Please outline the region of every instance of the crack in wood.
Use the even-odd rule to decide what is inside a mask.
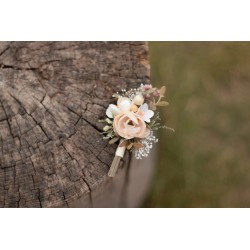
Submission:
[[[0,52],[0,57],[7,51],[9,50],[11,46],[7,46],[4,50]]]

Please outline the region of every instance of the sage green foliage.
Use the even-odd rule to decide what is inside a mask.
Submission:
[[[166,100],[171,104],[166,108],[160,108],[162,123],[175,129],[175,133],[164,129],[159,130],[158,157],[156,173],[150,193],[144,204],[145,207],[250,207],[250,43],[244,42],[150,42],[150,53],[152,84],[157,87],[166,85]]]

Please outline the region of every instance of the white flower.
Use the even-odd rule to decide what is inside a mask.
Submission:
[[[120,113],[120,111],[116,105],[112,104],[110,104],[106,111],[106,115],[110,118],[113,118]]]
[[[125,112],[130,111],[131,104],[131,100],[128,98],[124,97],[120,97],[117,102],[117,105],[111,104],[109,106],[106,111],[106,115],[110,118],[113,118],[122,112]]]
[[[150,117],[151,119],[154,115],[154,112],[153,111],[148,109],[148,105],[147,103],[143,103],[145,104],[141,105],[137,112],[137,113],[144,121],[149,123],[150,121]]]
[[[117,102],[118,109],[121,111],[129,111],[131,106],[131,100],[129,98],[125,97],[120,97]]]
[[[144,102],[144,97],[140,94],[136,94],[133,99],[133,103],[137,105],[142,105]]]

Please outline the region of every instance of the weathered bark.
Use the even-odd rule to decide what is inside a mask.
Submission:
[[[124,167],[118,172],[117,180],[111,180],[106,176],[113,158],[116,146],[108,144],[100,134],[103,125],[96,121],[105,116],[105,110],[111,100],[112,93],[124,88],[134,87],[141,83],[149,83],[148,49],[146,43],[136,42],[0,42],[0,207],[12,207],[101,206],[131,206],[127,204],[115,203],[106,203],[102,205],[96,205],[92,194],[102,193],[102,189],[107,187],[108,183],[119,183],[120,191],[119,195],[122,195],[127,185],[128,173],[129,155],[126,154]],[[84,203],[84,199],[90,200]]]

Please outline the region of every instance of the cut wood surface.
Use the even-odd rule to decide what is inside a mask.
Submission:
[[[137,192],[131,188],[134,184],[128,181],[131,168],[130,157],[127,152],[115,179],[111,179],[107,176],[117,145],[109,145],[100,135],[103,125],[97,120],[105,117],[105,111],[109,103],[113,101],[111,96],[116,91],[135,87],[142,83],[149,83],[148,46],[143,42],[0,42],[0,207],[116,207],[137,206],[142,198],[142,194],[132,203],[129,192]],[[140,186],[145,189],[153,170],[142,166],[136,169],[145,173]],[[139,182],[140,175],[134,179],[134,183]]]

